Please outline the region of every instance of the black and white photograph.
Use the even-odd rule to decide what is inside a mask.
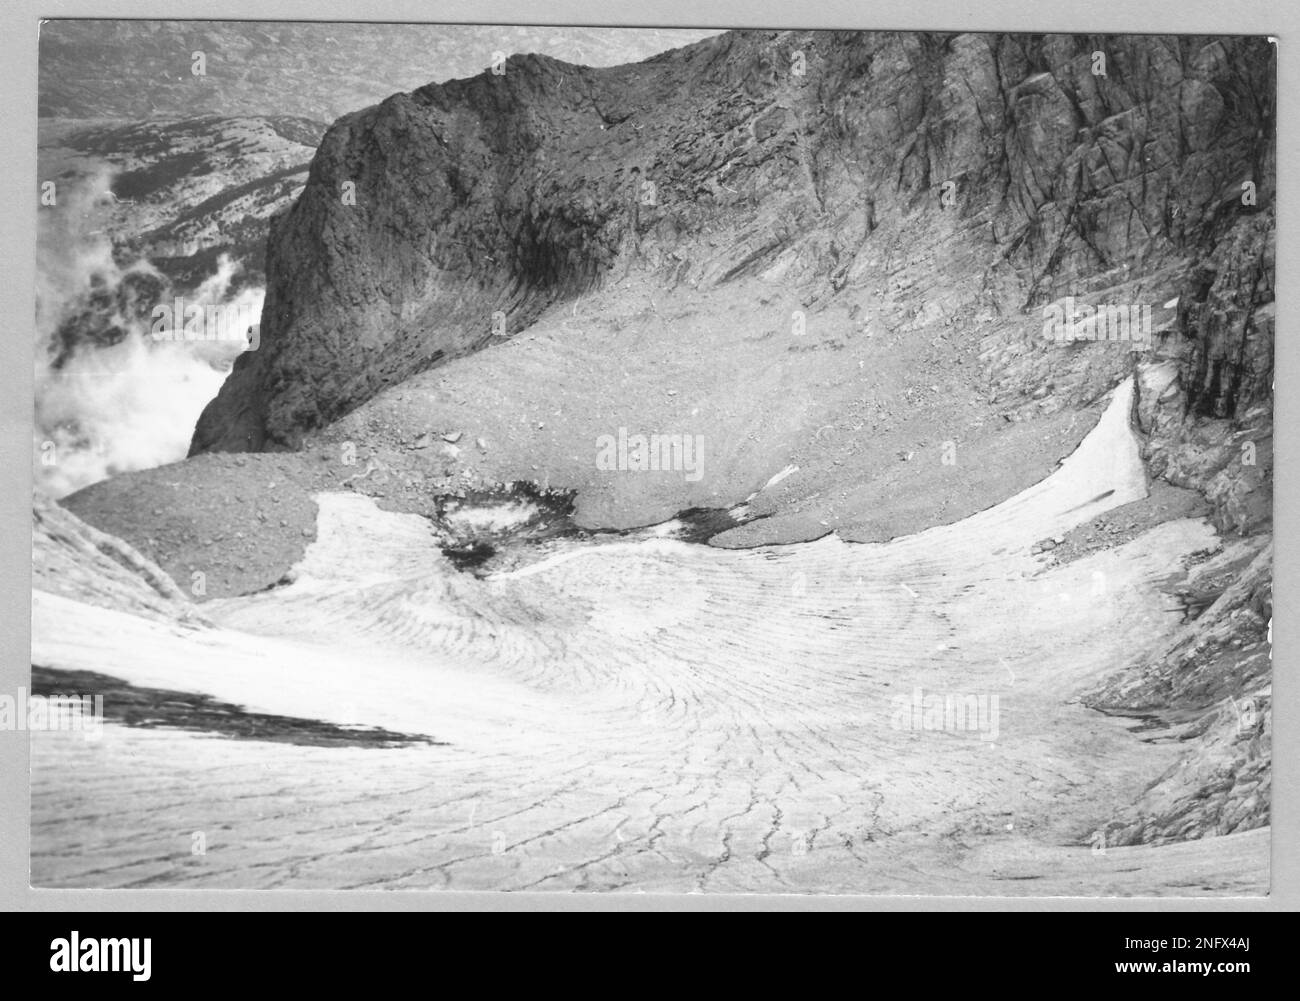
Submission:
[[[1051,898],[1265,898],[1271,888],[1274,358],[1278,44],[1270,35],[1159,33],[1001,31],[385,22],[370,21],[60,19],[40,23],[37,119],[30,682],[0,694],[0,725],[30,745],[30,886],[50,890],[496,891],[559,895]]]

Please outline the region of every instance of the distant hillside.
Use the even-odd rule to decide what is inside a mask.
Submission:
[[[171,122],[42,120],[38,155],[41,175],[66,187],[83,187],[89,179],[107,173],[111,178],[111,194],[94,207],[102,232],[110,236],[121,265],[143,256],[184,287],[191,287],[215,272],[220,254],[227,254],[244,264],[240,280],[260,284],[268,217],[287,208],[306,180],[309,162],[325,126],[305,119],[280,117],[200,118]]]
[[[473,76],[492,64],[495,54],[542,53],[576,64],[604,66],[635,62],[718,33],[710,30],[684,30],[336,23],[85,20],[57,20],[44,23],[40,37],[39,114],[43,117],[136,119],[266,115],[300,116],[324,122],[375,103],[398,91],[409,91],[430,83]],[[192,73],[194,52],[203,52],[205,75]]]

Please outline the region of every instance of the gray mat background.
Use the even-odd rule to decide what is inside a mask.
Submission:
[[[27,687],[30,658],[30,523],[36,210],[39,206],[36,167],[37,41],[41,18],[122,18],[224,20],[356,20],[388,22],[696,27],[849,28],[971,31],[1260,34],[1276,36],[1279,47],[1278,196],[1279,200],[1275,524],[1273,885],[1270,897],[1262,900],[1096,899],[1001,900],[984,898],[792,897],[721,895],[588,895],[547,893],[116,890],[32,890],[29,885],[29,758],[26,732],[0,732],[0,907],[9,910],[579,910],[756,909],[841,910],[1300,910],[1298,746],[1296,600],[1300,563],[1295,559],[1298,359],[1288,320],[1300,258],[1297,243],[1297,96],[1300,92],[1300,6],[1265,0],[1080,0],[982,0],[978,5],[958,0],[824,0],[812,5],[768,0],[546,0],[476,0],[472,2],[395,0],[189,0],[183,6],[158,0],[5,0],[0,12],[0,96],[4,137],[0,148],[0,339],[0,693]]]

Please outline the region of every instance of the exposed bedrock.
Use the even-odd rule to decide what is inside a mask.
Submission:
[[[1240,355],[1242,338],[1264,342],[1250,262],[1211,253],[1229,230],[1273,201],[1273,52],[1266,40],[1171,37],[933,35],[745,31],[720,36],[637,64],[594,70],[539,56],[513,57],[503,72],[423,88],[338,120],[326,134],[298,203],[273,223],[268,252],[269,287],[259,351],[248,354],[198,424],[191,451],[287,448],[409,376],[523,331],[552,308],[600,288],[694,303],[693,293],[754,286],[747,305],[729,301],[725,321],[740,327],[789,326],[789,308],[804,309],[821,339],[886,329],[934,332],[960,324],[965,340],[1015,341],[1041,330],[1041,304],[1068,294],[1127,302],[1184,301],[1167,327],[1191,341],[1184,379],[1193,389],[1193,413],[1231,416],[1237,394],[1259,396],[1263,374]],[[1062,405],[1098,395],[1125,375],[1130,358],[1110,344],[1052,350],[1045,371],[1025,369],[1026,378],[1063,372]],[[1266,212],[1242,235],[1229,243],[1257,242],[1273,218]],[[1105,76],[1094,75],[1096,52],[1105,53]],[[1029,397],[1043,382],[1008,387]]]

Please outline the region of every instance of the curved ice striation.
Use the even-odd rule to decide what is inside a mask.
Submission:
[[[1173,846],[1096,849],[1091,835],[1176,759],[1177,747],[1143,742],[1123,725],[1070,702],[1083,684],[1158,646],[1177,626],[1156,585],[1180,557],[1211,544],[1213,529],[1198,519],[1165,523],[1127,544],[1054,569],[1031,546],[1146,493],[1145,473],[1131,428],[1132,380],[1119,386],[1098,425],[1051,477],[968,519],[879,545],[838,540],[750,550],[724,550],[667,540],[569,544],[540,562],[483,580],[452,570],[422,518],[384,512],[359,495],[321,494],[318,534],[288,587],[205,606],[222,628],[195,632],[35,593],[33,660],[65,669],[97,670],[141,685],[198,690],[258,710],[433,735],[451,746],[388,750],[344,750],[267,745],[109,726],[98,745],[68,734],[42,734],[33,743],[33,878],[36,885],[458,888],[695,891],[1116,894],[1256,891],[1267,867],[1267,830]],[[207,855],[190,855],[193,831],[207,831]]]

